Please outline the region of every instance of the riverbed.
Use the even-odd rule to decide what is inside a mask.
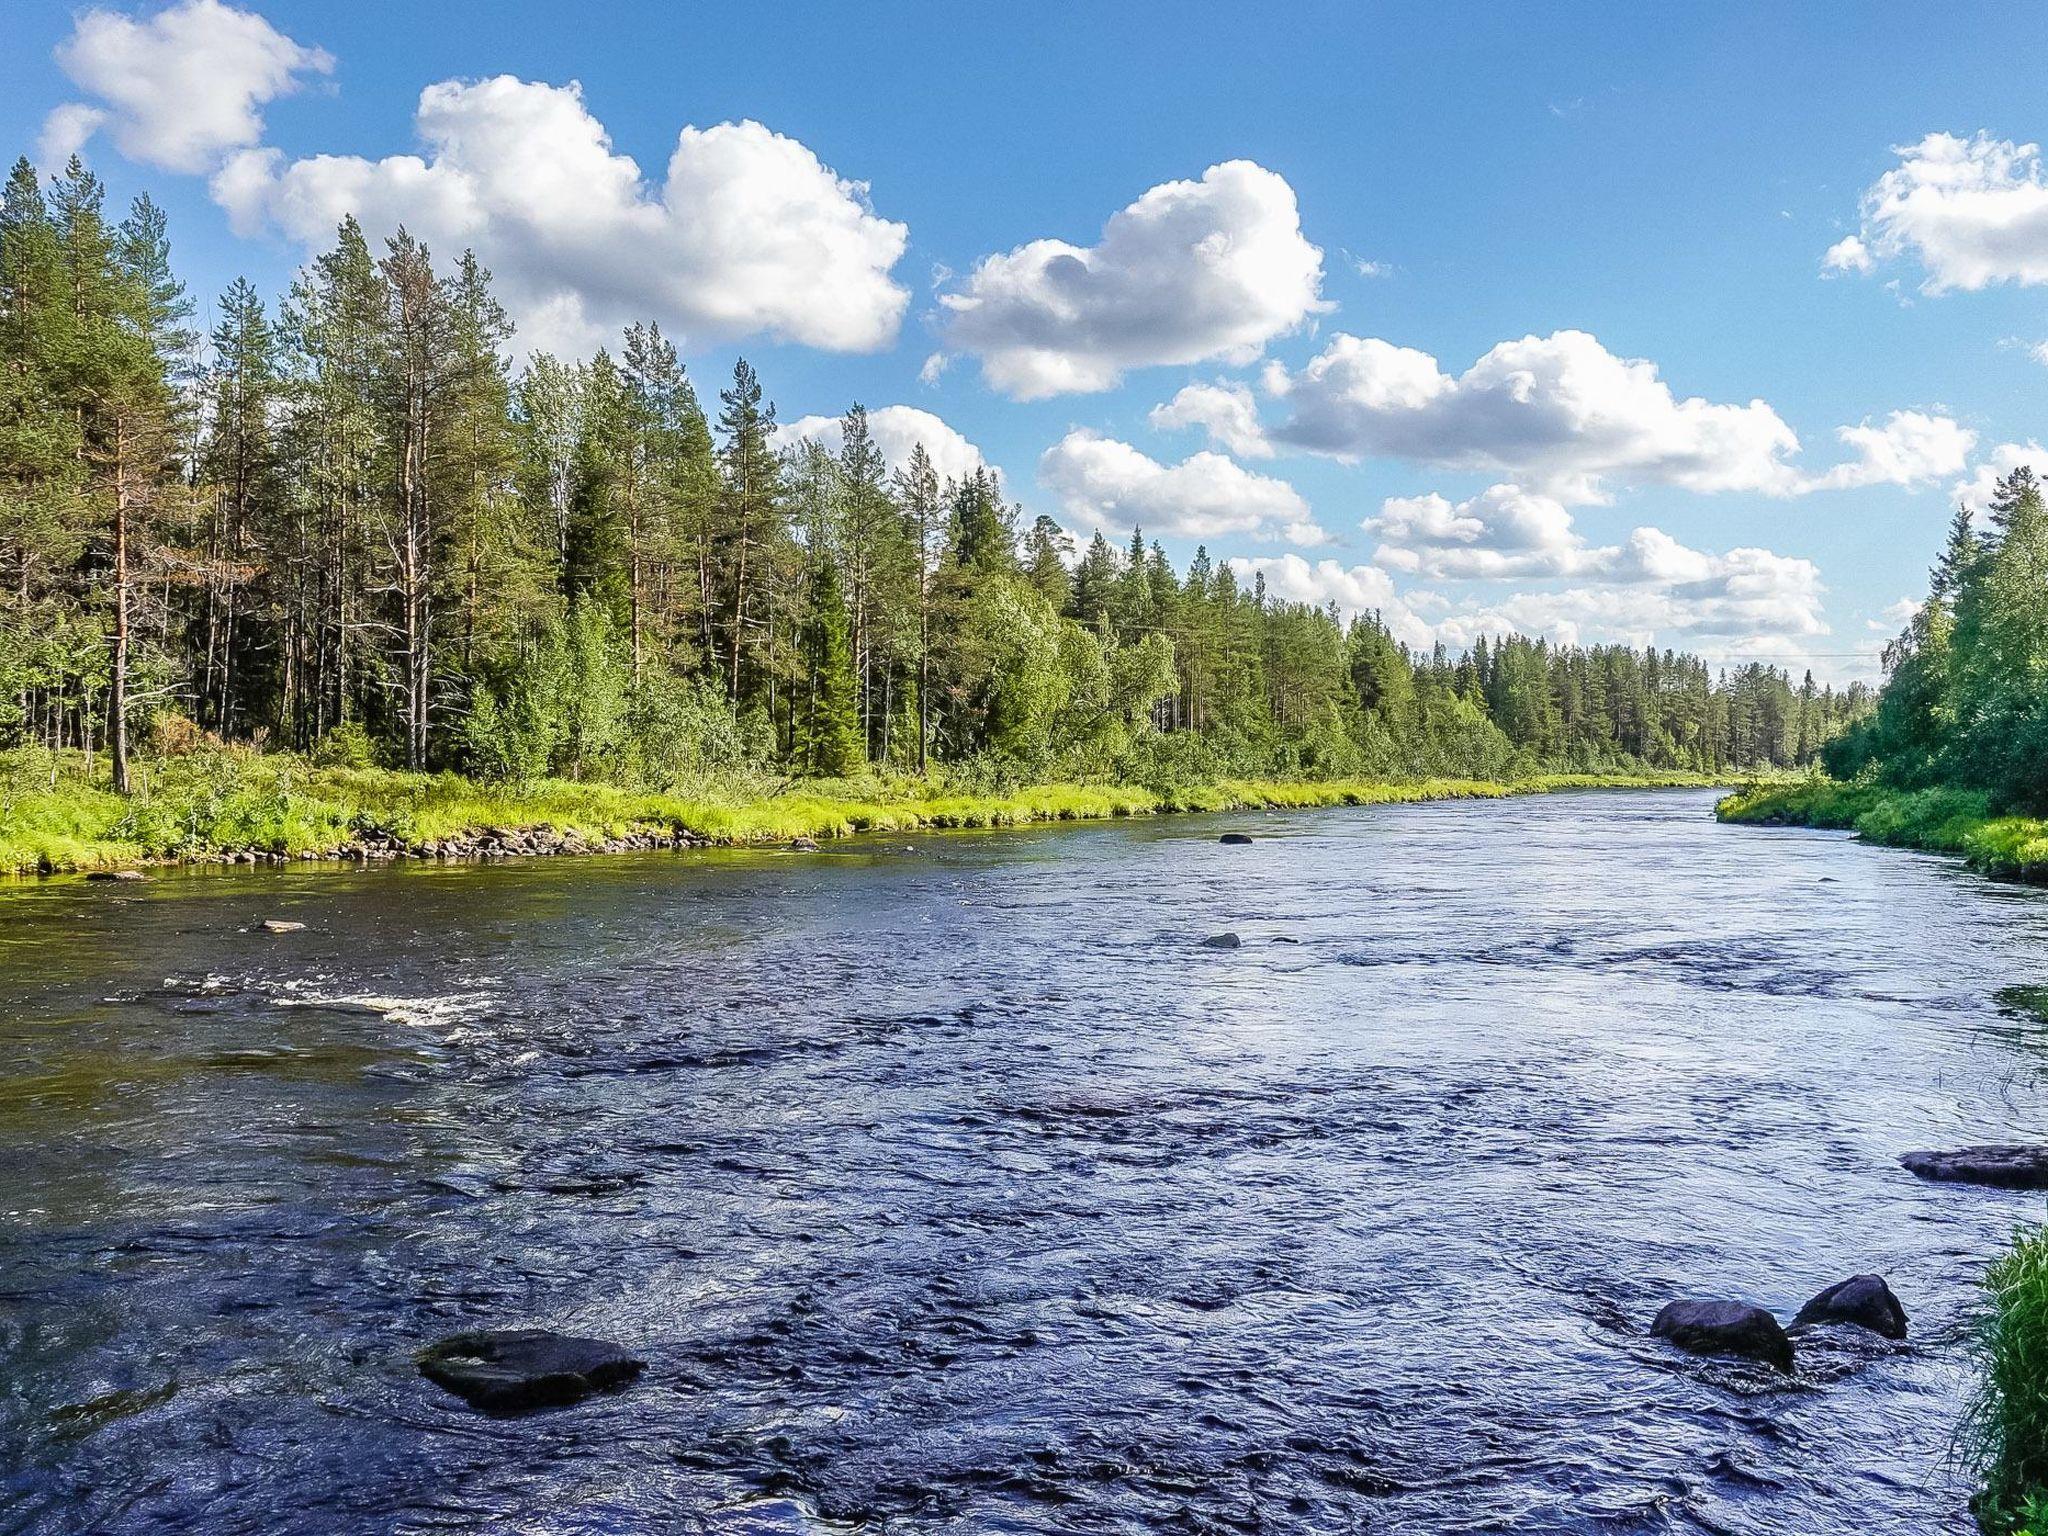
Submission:
[[[1904,1149],[2041,1136],[2048,1037],[1995,994],[2048,979],[2048,893],[1982,881],[1947,859],[1863,847],[1833,833],[1717,827],[1709,793],[1665,790],[856,839],[813,853],[712,850],[490,864],[166,871],[139,885],[24,881],[0,897],[0,1532],[1197,1532],[1969,1532],[1967,1475],[1953,1460],[1976,1276],[2039,1196],[1920,1183],[1895,1163]],[[638,1385],[551,1413],[489,1419],[419,1377],[413,1352],[453,1329],[531,1324],[621,1341],[650,1362]],[[1734,1295],[1789,1315],[1821,1287],[1861,1270],[1886,1274],[1913,1320],[1905,1347],[1836,1336],[1805,1344],[1793,1378],[1677,1355],[1645,1334],[1666,1299]]]

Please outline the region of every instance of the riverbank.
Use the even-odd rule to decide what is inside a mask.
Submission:
[[[1871,843],[1961,855],[1977,871],[1995,877],[2048,884],[2048,819],[1993,814],[1988,796],[1981,792],[1940,788],[1904,791],[1864,782],[1844,783],[1821,778],[1754,785],[1723,800],[1715,809],[1720,821],[1754,825],[1793,825],[1853,831]]]
[[[217,753],[159,760],[140,774],[141,792],[126,800],[80,774],[14,775],[0,800],[0,874],[54,874],[186,862],[562,854],[673,846],[762,844],[916,829],[991,827],[1175,813],[1488,798],[1571,789],[1712,786],[1726,781],[1691,774],[1547,775],[1510,783],[1467,779],[1292,781],[1233,780],[1162,790],[1133,785],[1055,783],[982,794],[909,778],[713,785],[685,794],[639,792],[601,784],[548,780],[518,787],[486,785],[454,775],[321,767],[283,754]]]

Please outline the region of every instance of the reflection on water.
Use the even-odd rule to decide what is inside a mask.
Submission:
[[[446,869],[203,871],[127,887],[49,881],[0,894],[0,1531],[1033,1532],[1968,1532],[1949,1436],[1968,1384],[1962,1339],[1977,1269],[2039,1197],[1919,1184],[1893,1162],[1904,1148],[2039,1133],[2044,1063],[2036,1025],[2002,988],[2047,983],[2048,903],[1937,862],[1807,833],[1717,829],[1704,795],[1679,792],[1307,813],[860,842],[813,855],[700,853]],[[1780,1311],[1855,1270],[1886,1272],[1915,1321],[1909,1347],[1817,1343],[1791,1383],[1669,1355],[1642,1327],[1673,1294],[1734,1293]],[[554,1414],[490,1421],[418,1378],[411,1351],[456,1327],[526,1323],[618,1338],[651,1361],[639,1387]],[[307,922],[289,937],[247,932],[264,915]],[[1256,829],[1251,848],[1218,846],[1224,825]]]

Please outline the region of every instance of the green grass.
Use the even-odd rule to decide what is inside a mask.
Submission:
[[[1984,874],[2031,881],[2048,881],[2048,821],[2029,817],[1993,814],[1987,795],[1976,791],[1940,788],[1897,790],[1866,782],[1841,783],[1820,777],[1793,782],[1752,786],[1722,801],[1716,811],[1722,820],[1735,823],[1799,825],[1852,830],[1873,843],[1959,854]]]
[[[1964,1444],[1983,1482],[1976,1509],[1987,1536],[2048,1536],[2048,1228],[2022,1228],[2009,1251],[1991,1265],[1984,1276],[1989,1305],[1978,1331],[1977,1345],[1983,1377],[1965,1427]]]
[[[1362,805],[1586,788],[1712,784],[1697,775],[1554,775],[1507,784],[1456,778],[1390,782],[1229,780],[1162,791],[1132,785],[1055,783],[992,794],[960,792],[936,781],[881,777],[847,781],[710,783],[675,793],[640,792],[607,785],[550,780],[519,787],[488,786],[454,775],[321,767],[293,755],[211,749],[140,764],[136,794],[126,800],[109,792],[103,770],[88,781],[78,760],[41,753],[0,754],[0,874],[55,873],[194,859],[244,851],[290,856],[326,855],[357,841],[412,848],[487,828],[548,829],[596,843],[637,831],[686,832],[727,845],[929,828],[967,828],[1245,808]]]

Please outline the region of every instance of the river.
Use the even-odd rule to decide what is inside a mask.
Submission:
[[[166,871],[147,884],[16,883],[0,904],[0,1531],[69,1532],[1391,1532],[1968,1533],[1967,1479],[1952,1457],[1976,1276],[2039,1197],[1917,1182],[1894,1162],[1903,1149],[2040,1135],[2047,1040],[1994,994],[2048,976],[2048,894],[1980,881],[1955,864],[1804,831],[1718,828],[1703,792],[1597,794],[854,840],[815,853],[701,852],[457,866]],[[1732,1294],[1789,1314],[1821,1286],[1866,1269],[1886,1274],[1913,1319],[1911,1344],[1807,1343],[1793,1380],[1673,1354],[1643,1330],[1674,1295]],[[526,1323],[621,1340],[651,1362],[636,1387],[515,1420],[481,1417],[416,1374],[412,1352],[452,1329]],[[305,922],[294,935],[247,931],[265,916]]]

